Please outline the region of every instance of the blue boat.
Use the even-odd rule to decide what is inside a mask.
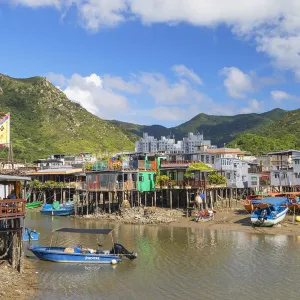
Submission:
[[[98,264],[116,264],[120,261],[122,257],[126,257],[132,260],[137,258],[137,254],[129,251],[124,248],[121,244],[114,243],[111,250],[92,249],[86,248],[82,246],[68,247],[60,247],[52,246],[53,235],[55,232],[74,233],[80,233],[108,235],[112,233],[113,229],[85,229],[65,228],[61,228],[54,231],[52,235],[50,246],[42,246],[28,248],[34,255],[40,259],[54,262],[73,263]]]
[[[29,228],[25,228],[23,234],[23,241],[37,241],[39,238],[40,233],[39,233],[36,231]]]
[[[40,213],[44,215],[59,216],[65,216],[74,214],[74,204],[73,202],[69,202],[61,204],[60,205],[58,201],[54,201],[52,205],[50,204],[45,204],[40,211]]]
[[[289,199],[282,197],[270,197],[262,200],[260,206],[255,208],[251,215],[251,221],[253,225],[258,226],[264,226],[264,227],[276,225],[284,219],[288,211]]]

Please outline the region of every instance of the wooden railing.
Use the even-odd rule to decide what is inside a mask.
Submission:
[[[172,180],[171,183],[167,184],[167,183],[162,185],[165,186],[169,186],[169,188],[173,188],[174,186],[183,187],[200,188],[204,188],[205,186],[205,181],[203,180],[196,180],[184,181],[180,181]]]
[[[3,199],[5,200],[0,200],[0,218],[13,217],[21,216],[25,216],[26,210],[25,203],[26,205],[26,203],[25,199]]]
[[[170,164],[174,165],[172,164],[176,165],[189,164],[193,163],[193,161],[182,160],[180,161],[170,161],[162,160],[161,163],[161,165],[166,165]]]
[[[134,181],[128,181],[123,183],[123,182],[102,184],[98,182],[91,182],[87,183],[86,188],[91,191],[114,191],[131,190],[135,190],[136,188],[136,182]]]

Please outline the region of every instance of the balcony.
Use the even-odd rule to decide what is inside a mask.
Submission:
[[[136,182],[134,181],[125,181],[127,182],[109,183],[89,182],[84,185],[89,191],[126,191],[135,190],[136,188]]]
[[[20,217],[25,216],[26,211],[26,207],[25,206],[26,202],[25,199],[3,199],[5,200],[0,200],[0,218],[7,218]]]
[[[162,184],[161,186],[162,188],[166,188],[167,187],[171,189],[176,187],[182,189],[190,187],[191,188],[205,188],[205,181],[201,180],[197,180],[181,181],[171,180],[171,182],[170,183]]]
[[[95,171],[114,170],[118,171],[125,170],[149,170],[154,171],[157,169],[157,165],[156,161],[148,161],[142,160],[136,161],[138,160],[131,161],[123,160],[125,161],[117,160],[110,160],[108,161],[99,161],[92,166],[92,170]]]
[[[168,168],[175,167],[173,168],[180,167],[187,167],[193,162],[191,161],[161,161],[161,166],[163,167]]]

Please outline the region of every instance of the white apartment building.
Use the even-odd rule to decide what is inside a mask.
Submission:
[[[211,147],[211,140],[204,140],[202,134],[198,134],[194,135],[193,133],[189,133],[187,137],[183,138],[183,140],[176,142],[174,138],[171,138],[163,136],[158,140],[152,136],[150,136],[146,133],[143,133],[143,137],[138,141],[136,143],[135,152],[152,153],[161,152],[180,153],[191,154],[197,152],[198,147],[205,145]]]
[[[153,136],[149,136],[148,133],[143,133],[143,137],[138,141],[136,142],[135,151],[136,152],[141,153],[156,153],[158,150],[158,141]]]
[[[198,152],[196,151],[200,148],[199,147],[204,145],[211,146],[211,141],[209,140],[204,140],[203,135],[204,134],[199,134],[199,133],[195,135],[192,133],[188,133],[188,136],[184,138],[183,139],[183,147],[184,153],[190,154],[193,153]]]

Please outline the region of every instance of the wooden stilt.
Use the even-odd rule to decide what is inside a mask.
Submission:
[[[111,214],[111,200],[112,196],[110,191],[108,194],[109,199],[108,197],[109,203],[109,208],[108,211],[109,209],[109,214]]]

